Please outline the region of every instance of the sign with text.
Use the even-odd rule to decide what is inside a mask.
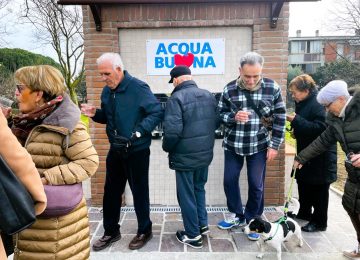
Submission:
[[[224,74],[225,64],[225,39],[221,38],[215,39],[161,39],[147,40],[146,44],[147,62],[147,75],[169,75],[170,70],[177,65],[185,65],[191,68],[192,74],[202,75],[203,74]]]

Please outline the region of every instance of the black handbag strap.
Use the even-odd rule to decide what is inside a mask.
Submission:
[[[249,93],[249,91],[245,90],[243,92],[247,100],[250,105],[254,110],[259,117],[260,118],[264,117],[263,116],[259,109],[255,104]]]

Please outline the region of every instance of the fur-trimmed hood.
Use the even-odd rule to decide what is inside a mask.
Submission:
[[[48,116],[43,120],[42,124],[46,125],[59,127],[63,129],[66,134],[73,132],[78,122],[79,122],[81,113],[79,108],[73,103],[68,94],[64,94],[63,96],[63,100],[55,110]]]

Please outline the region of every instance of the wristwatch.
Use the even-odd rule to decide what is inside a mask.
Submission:
[[[140,138],[141,137],[141,133],[137,131],[135,133],[136,138]]]

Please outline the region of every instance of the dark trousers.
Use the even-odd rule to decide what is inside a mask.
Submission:
[[[186,234],[191,238],[193,238],[200,235],[200,226],[207,226],[208,222],[206,208],[205,189],[205,185],[207,181],[208,177],[208,167],[190,171],[176,171],[176,180],[177,194],[178,202],[180,206],[185,230]]]
[[[106,161],[106,176],[103,201],[103,220],[105,235],[115,235],[119,233],[120,224],[119,226],[121,204],[121,198],[128,180],[133,195],[134,205],[138,223],[138,234],[143,234],[149,232],[152,228],[152,223],[150,219],[149,190],[149,162],[150,150],[148,148],[130,154],[128,158],[124,159],[117,152],[110,149]]]
[[[360,246],[360,214],[359,214],[355,212],[349,211],[347,210],[348,215],[349,215],[356,232],[357,236],[357,239]]]
[[[227,200],[227,206],[229,211],[236,214],[240,218],[241,222],[244,218],[248,222],[255,217],[259,217],[262,215],[264,207],[264,182],[266,171],[266,161],[267,151],[265,150],[249,156],[243,156],[237,154],[231,151],[225,150],[224,184],[225,193]],[[240,173],[243,166],[244,159],[246,157],[248,184],[248,200],[246,204],[245,211],[243,211],[243,206],[241,198],[239,183]]]
[[[313,185],[306,183],[298,182],[298,189],[299,195],[300,209],[298,214],[299,218],[304,219],[316,224],[321,227],[327,227],[328,212],[329,194],[329,190],[330,184],[325,184]]]

